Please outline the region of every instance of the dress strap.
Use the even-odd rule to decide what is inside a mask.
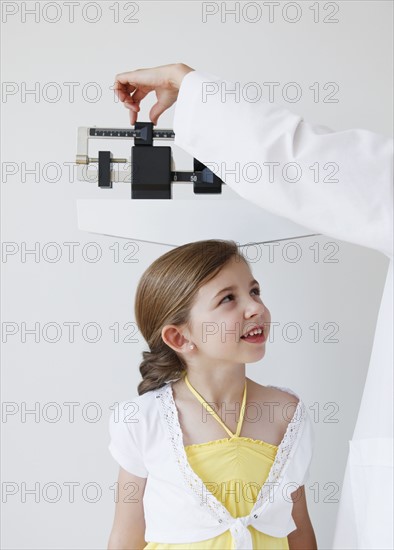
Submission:
[[[200,402],[215,418],[222,426],[230,436],[231,438],[235,437],[239,437],[241,431],[245,410],[246,397],[247,389],[247,383],[245,378],[245,384],[242,403],[241,407],[239,420],[237,425],[237,429],[234,435],[229,429],[223,422],[216,412],[195,389],[191,384],[186,374],[184,378],[187,385],[191,391],[196,397]]]

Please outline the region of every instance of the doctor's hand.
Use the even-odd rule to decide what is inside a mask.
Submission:
[[[115,78],[115,83],[113,89],[120,100],[129,111],[130,121],[131,125],[135,124],[140,108],[139,103],[151,90],[156,92],[157,102],[152,106],[149,115],[151,121],[155,126],[159,117],[164,111],[173,105],[177,99],[180,87],[183,77],[194,69],[182,63],[176,63],[152,68],[140,69],[128,72],[117,74]]]

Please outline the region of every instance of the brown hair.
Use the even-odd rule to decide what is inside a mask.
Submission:
[[[142,275],[136,291],[134,311],[137,324],[142,335],[150,347],[150,351],[144,351],[139,369],[143,379],[139,384],[137,390],[139,395],[161,387],[167,382],[181,377],[187,369],[184,359],[163,341],[161,334],[164,325],[189,326],[190,318],[190,311],[199,288],[215,277],[228,261],[234,257],[240,261],[248,262],[239,250],[235,241],[216,240],[212,239],[189,243],[175,248],[156,259]]]

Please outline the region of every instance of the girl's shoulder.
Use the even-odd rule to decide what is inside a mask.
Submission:
[[[299,416],[296,412],[299,404],[302,400],[298,394],[290,388],[274,385],[261,385],[256,382],[252,381],[253,385],[252,384],[254,399],[252,399],[262,406],[272,411],[272,421],[278,422],[282,427],[283,431],[292,420],[296,420]]]
[[[157,394],[157,390],[151,390],[140,395],[137,393],[131,394],[129,398],[124,399],[119,402],[118,406],[121,411],[126,411],[129,415],[138,417],[141,421],[142,419],[152,416],[156,410],[154,406],[155,398]]]
[[[301,399],[298,393],[291,389],[291,388],[274,385],[269,384],[264,386],[252,380],[248,379],[252,385],[255,392],[261,400],[279,401],[282,406],[293,404],[297,405]]]

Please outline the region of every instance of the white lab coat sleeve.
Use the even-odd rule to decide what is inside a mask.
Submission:
[[[308,124],[300,115],[262,99],[256,102],[248,101],[240,91],[238,96],[226,92],[237,89],[236,83],[228,82],[215,75],[194,70],[183,77],[174,114],[175,144],[206,165],[242,198],[259,205],[265,210],[330,237],[378,250],[389,257],[393,257],[393,183],[392,174],[393,140],[365,129],[349,129],[336,132],[324,126]]]
[[[112,456],[118,463],[121,467],[130,473],[143,478],[148,477],[148,471],[145,465],[141,451],[141,445],[138,437],[138,433],[141,429],[141,423],[143,420],[140,414],[135,414],[137,408],[135,403],[131,401],[122,401],[118,406],[113,409],[109,417],[108,424],[110,438],[110,442],[108,448]]]

